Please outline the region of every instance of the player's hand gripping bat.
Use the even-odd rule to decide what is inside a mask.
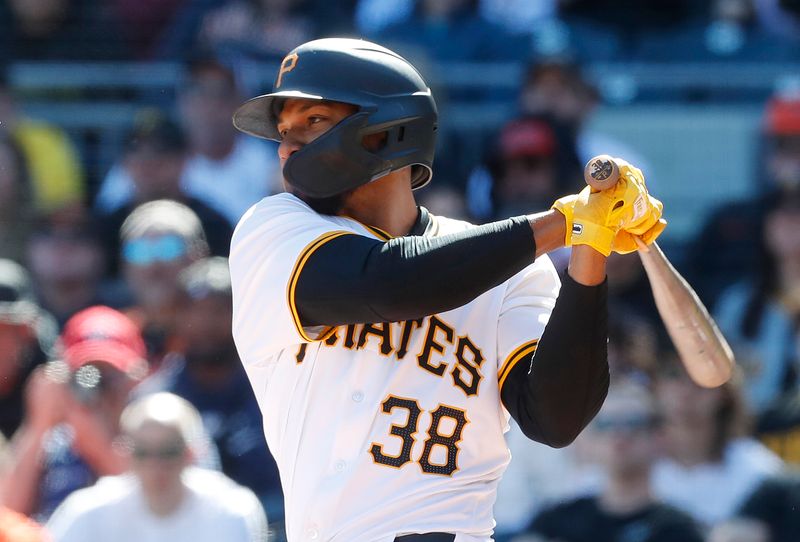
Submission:
[[[688,373],[694,382],[701,386],[709,388],[720,386],[730,379],[734,365],[734,358],[730,347],[705,307],[689,284],[675,269],[655,242],[648,246],[637,237],[638,252],[648,276],[658,311]],[[585,180],[594,190],[610,189],[619,179],[620,170],[613,158],[607,155],[600,155],[589,160],[584,171]]]

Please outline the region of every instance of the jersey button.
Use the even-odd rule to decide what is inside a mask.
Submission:
[[[353,393],[351,397],[354,402],[360,402],[364,399],[364,395],[362,391],[357,391]]]
[[[315,540],[319,537],[319,533],[317,529],[312,527],[308,529],[307,529],[306,533],[309,539],[314,540]]]
[[[338,460],[335,465],[335,469],[337,472],[341,472],[345,470],[346,466],[346,462],[342,460]]]

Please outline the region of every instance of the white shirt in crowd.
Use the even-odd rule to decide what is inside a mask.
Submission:
[[[223,160],[212,160],[196,153],[188,159],[182,177],[182,186],[186,193],[202,201],[224,215],[232,224],[236,224],[247,209],[267,195],[281,191],[280,170],[274,143],[245,136],[238,138],[232,152]],[[132,181],[126,170],[118,162],[107,174],[98,193],[95,207],[104,212],[111,212],[130,201],[133,195]]]
[[[713,525],[732,516],[745,499],[765,479],[780,472],[783,466],[782,460],[755,439],[740,439],[729,443],[724,452],[722,461],[718,463],[708,463],[691,467],[684,466],[668,458],[663,458],[655,464],[652,474],[652,482],[655,495],[666,503],[681,509],[692,515],[696,520],[706,525]]]
[[[527,438],[517,424],[511,419],[510,429],[505,436],[512,458],[498,486],[494,512],[497,525],[494,533],[501,535],[520,532],[526,528],[534,517],[544,508],[559,502],[596,494],[601,490],[605,479],[603,468],[591,461],[588,447],[592,445],[581,434],[575,442],[565,448],[555,449]]]
[[[189,492],[179,509],[169,517],[158,517],[151,513],[144,499],[138,480],[131,475],[103,477],[94,486],[73,492],[57,509],[47,524],[47,528],[55,542],[211,542],[265,542],[267,538],[267,521],[259,501],[249,489],[240,486],[221,473],[190,467],[182,474]]]

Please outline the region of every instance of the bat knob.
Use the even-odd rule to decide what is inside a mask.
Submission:
[[[619,179],[619,168],[612,156],[606,155],[598,155],[589,160],[586,164],[584,170],[584,178],[587,184],[593,188],[601,191],[609,188],[615,185]]]

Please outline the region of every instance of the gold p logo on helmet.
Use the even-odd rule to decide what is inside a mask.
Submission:
[[[280,87],[282,83],[282,79],[283,75],[291,71],[295,68],[297,64],[298,56],[296,53],[291,53],[284,58],[281,64],[277,79],[275,85],[276,89]]]

